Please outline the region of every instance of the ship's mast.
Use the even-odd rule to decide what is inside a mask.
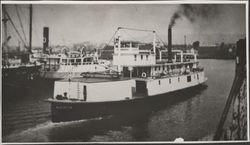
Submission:
[[[31,51],[32,49],[32,18],[33,12],[32,5],[31,3],[29,9],[30,7],[29,11],[30,9],[30,15],[29,19],[30,17],[30,22],[29,27],[30,25],[29,30],[29,53],[33,52]]]
[[[4,41],[2,42],[4,42],[2,46],[5,47],[6,55],[5,53],[6,57],[6,60],[8,60],[8,56],[7,41],[7,36],[8,38],[7,34],[8,36],[7,31],[7,20],[8,22],[6,11],[5,5],[2,5],[3,11],[3,19],[2,19],[4,26]]]
[[[186,35],[184,35],[184,43],[185,51],[187,47],[186,42]]]
[[[156,33],[157,32],[153,31],[153,51],[155,55],[156,53]]]

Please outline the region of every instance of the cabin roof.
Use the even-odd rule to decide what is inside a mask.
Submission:
[[[161,60],[163,61],[157,61],[156,64],[141,65],[132,65],[132,67],[153,67],[164,66],[162,65],[166,66],[179,65],[181,65],[193,63],[198,63],[198,61],[194,61],[180,62],[168,63],[167,61],[169,60],[163,60],[165,61]],[[125,67],[131,67],[131,65],[122,65]]]
[[[130,40],[132,41],[126,40],[122,40],[121,43],[139,43],[137,44],[142,43],[140,41],[136,41]]]
[[[129,80],[129,78],[88,78],[80,77],[77,77],[73,78],[60,80],[57,82],[74,82],[89,83],[96,83],[107,82],[122,81]]]

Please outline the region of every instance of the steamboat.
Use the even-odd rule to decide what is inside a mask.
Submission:
[[[109,61],[103,60],[98,59],[98,55],[96,53],[94,54],[83,55],[81,52],[77,51],[69,51],[68,53],[64,53],[48,55],[45,57],[38,58],[38,60],[42,60],[43,64],[43,68],[41,71],[40,75],[42,78],[55,79],[60,79],[72,77],[81,77],[81,73],[85,73],[84,72],[88,73],[99,72],[101,73],[107,71],[107,66],[110,65]]]
[[[139,42],[135,41],[123,41],[119,31],[126,28],[119,27],[115,36],[114,41],[113,67],[116,67],[116,73],[113,73],[110,78],[106,78],[82,77],[78,77],[56,81],[54,84],[54,93],[53,97],[47,100],[51,105],[51,113],[53,122],[69,121],[89,118],[93,118],[118,113],[122,110],[126,112],[132,108],[137,108],[132,110],[136,111],[140,103],[150,103],[151,100],[155,98],[162,97],[166,98],[173,94],[190,89],[196,88],[203,85],[207,79],[204,73],[204,68],[201,67],[197,58],[197,52],[193,49],[186,52],[179,50],[172,50],[172,28],[169,27],[168,32],[168,43],[167,50],[160,50],[158,60],[156,56],[156,31],[150,31],[153,35],[153,39],[152,48],[149,50],[139,50]],[[163,60],[162,55],[163,53],[167,54],[167,58]],[[149,30],[144,30],[148,32]]]
[[[84,53],[84,47],[80,49],[82,50],[76,51],[70,51],[68,47],[63,47],[59,53],[52,53],[51,49],[49,49],[49,27],[44,27],[43,32],[43,48],[42,52],[38,51],[35,51],[32,55],[32,60],[40,62],[43,64],[40,74],[40,77],[48,79],[62,79],[70,77],[80,77],[82,72],[83,73],[94,73],[92,72],[101,73],[107,71],[107,67],[111,63],[107,60],[99,59],[97,52],[91,53],[88,54]]]

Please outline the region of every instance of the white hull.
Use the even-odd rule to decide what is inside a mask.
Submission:
[[[147,80],[146,81],[147,94],[148,96],[152,96],[162,94],[176,91],[187,88],[199,85],[200,84],[204,83],[207,79],[204,75],[204,71],[201,72],[191,73],[192,74],[176,76],[164,78]],[[188,76],[191,80],[188,81]]]

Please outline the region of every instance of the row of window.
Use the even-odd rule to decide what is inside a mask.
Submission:
[[[84,62],[82,63],[87,62],[92,62],[93,60],[93,58],[86,58],[82,59],[62,59],[62,62],[65,63],[71,62],[72,63],[76,63],[74,62],[79,63]]]
[[[191,82],[191,76],[187,76],[187,82]],[[159,79],[158,84],[161,85],[161,80],[160,81]],[[199,74],[197,74],[197,79],[199,80]],[[171,84],[171,77],[169,80],[169,84]],[[178,82],[180,82],[180,77],[178,77]],[[196,76],[196,75],[194,75],[194,80]]]
[[[123,48],[137,48],[138,50],[139,45],[136,43],[125,43],[121,42],[120,47]],[[115,42],[115,47],[118,48],[118,41]]]
[[[137,55],[134,55],[134,61],[137,61]],[[145,59],[144,58],[144,55],[141,55],[141,60]],[[148,55],[146,55],[146,60],[148,60]]]
[[[169,84],[171,84],[171,77],[169,80]],[[161,84],[161,80],[158,81],[159,85]],[[178,82],[180,82],[180,78],[178,76]]]
[[[163,68],[162,69],[163,71],[168,69],[172,69],[173,71],[174,68],[170,66],[162,66],[155,66],[155,71],[158,71],[156,70],[160,71],[161,69],[161,67]],[[182,67],[176,67],[180,69]]]
[[[78,62],[80,63],[62,63],[62,65],[87,65],[98,64],[100,63],[94,62],[86,62],[82,63]]]

